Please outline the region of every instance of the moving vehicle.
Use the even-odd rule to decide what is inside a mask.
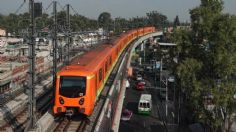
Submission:
[[[95,104],[112,70],[121,54],[128,45],[132,41],[138,37],[148,33],[154,32],[156,28],[152,27],[145,27],[131,30],[121,34],[120,37],[108,43],[100,44],[95,48],[79,57],[74,59],[69,65],[65,66],[59,71],[57,73],[56,78],[55,97],[54,101],[53,112],[55,115],[60,114],[72,115],[78,113],[80,113],[89,116],[92,114]]]
[[[121,116],[121,120],[125,121],[129,121],[131,118],[133,114],[133,112],[132,111],[127,109],[123,109]]]
[[[126,88],[129,88],[130,86],[130,84],[128,80],[126,80]]]
[[[138,106],[138,113],[143,114],[148,114],[148,116],[151,112],[152,108],[152,98],[151,94],[141,94]]]
[[[139,73],[136,77],[136,78],[137,81],[141,81],[142,79],[142,77]]]
[[[144,90],[145,86],[146,85],[142,82],[137,82],[136,85],[136,89],[139,90]]]
[[[144,84],[145,85],[146,85],[146,81],[143,79],[140,81],[138,81]]]

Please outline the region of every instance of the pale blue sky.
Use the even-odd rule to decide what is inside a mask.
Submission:
[[[63,6],[66,4],[71,4],[74,9],[80,14],[90,18],[97,19],[100,13],[104,12],[105,11],[111,13],[112,17],[112,18],[119,17],[129,18],[139,16],[145,16],[147,12],[154,10],[158,11],[167,16],[169,20],[173,21],[176,15],[179,15],[180,21],[184,21],[188,20],[189,22],[189,9],[193,9],[192,8],[197,6],[200,4],[200,0],[56,0]],[[2,0],[0,6],[0,13],[3,14],[14,13],[20,5],[24,0]],[[226,12],[232,14],[236,14],[236,0],[225,0],[224,12]],[[45,9],[46,7],[53,1],[51,0],[34,0],[37,2],[42,2]],[[27,9],[28,3],[26,3],[20,11],[21,12],[22,12],[29,10]],[[61,10],[61,7],[59,5],[58,10]],[[49,10],[47,12],[49,13],[53,10]]]

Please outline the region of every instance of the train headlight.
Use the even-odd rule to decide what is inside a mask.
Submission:
[[[59,97],[59,100],[60,104],[64,104],[64,101],[62,97]]]
[[[82,105],[84,104],[84,98],[82,98],[79,100],[79,104]]]

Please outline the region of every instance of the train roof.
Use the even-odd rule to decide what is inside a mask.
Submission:
[[[72,60],[72,61],[69,66],[66,66],[61,69],[57,74],[60,75],[73,75],[75,74],[83,76],[89,75],[95,73],[93,72],[98,70],[98,69],[104,61],[106,58],[107,60],[112,51],[119,45],[115,45],[124,39],[127,39],[131,37],[131,33],[135,32],[139,33],[138,32],[137,30],[131,30],[124,33],[123,33],[118,37],[113,38],[103,44],[98,44],[98,46],[92,50]],[[139,28],[142,29],[144,28]],[[133,35],[135,35],[134,33]],[[127,42],[126,40],[125,42]]]
[[[108,54],[109,53],[110,53],[113,46],[112,44],[102,44],[100,45],[91,51],[72,61],[71,66],[86,66],[86,68],[90,69],[94,69],[98,62],[101,62]]]
[[[69,66],[64,67],[61,71],[61,73],[66,70],[69,71],[67,70],[73,71],[73,70],[77,71],[80,70],[80,72],[89,73],[87,72],[91,73],[96,70],[99,66],[100,64],[98,63],[102,63],[104,59],[108,56],[111,51],[112,53],[111,49],[115,46],[114,45],[113,43],[107,43],[103,44],[99,44],[97,47],[90,51],[72,60],[72,61]]]

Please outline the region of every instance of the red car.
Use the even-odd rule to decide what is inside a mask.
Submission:
[[[144,90],[145,86],[145,83],[141,82],[138,82],[136,85],[136,89],[139,90]]]
[[[133,112],[132,111],[127,109],[123,109],[121,116],[121,120],[125,121],[129,121],[131,119]]]

